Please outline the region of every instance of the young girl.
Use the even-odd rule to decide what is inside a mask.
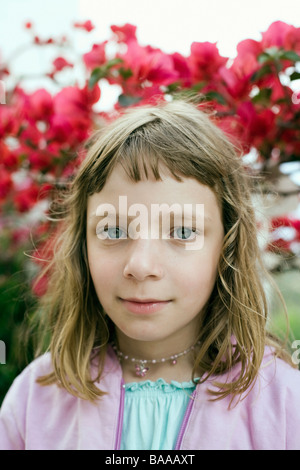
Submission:
[[[233,147],[206,114],[193,105],[178,100],[149,107],[141,107],[129,111],[97,134],[74,180],[65,204],[66,213],[48,270],[49,284],[40,309],[46,335],[51,335],[49,351],[39,356],[16,378],[3,403],[0,424],[0,448],[5,449],[263,449],[300,449],[300,375],[287,354],[266,330],[268,310],[261,279],[264,271],[257,242],[256,225],[248,181]]]

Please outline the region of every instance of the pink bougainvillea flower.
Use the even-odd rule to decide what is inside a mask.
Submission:
[[[105,41],[99,44],[94,44],[91,51],[83,55],[83,60],[87,68],[87,69],[91,69],[91,70],[102,65],[106,62],[106,56],[105,47],[107,43],[107,41]]]
[[[178,79],[179,74],[175,69],[172,57],[164,53],[159,49],[154,49],[149,46],[143,47],[136,42],[130,41],[127,46],[127,50],[125,54],[119,56],[122,60],[120,71],[130,71],[125,77],[123,73],[120,73],[120,77],[112,80],[113,83],[117,83],[121,85],[126,93],[134,95],[140,91],[144,87],[150,87],[154,85],[166,86]]]
[[[73,67],[73,64],[69,62],[63,57],[58,57],[53,61],[53,65],[56,72],[60,71],[67,67]]]
[[[0,140],[0,167],[2,167],[3,166],[11,171],[13,171],[17,170],[18,166],[18,158],[16,152],[11,150],[6,144],[3,140]]]
[[[84,22],[76,22],[72,25],[76,28],[83,29],[88,32],[92,31],[95,27],[92,23],[91,20],[88,20]]]
[[[291,32],[296,28],[284,22],[280,21],[277,21],[272,23],[266,31],[262,33],[262,42],[261,40],[262,48],[264,49],[272,47],[276,47],[281,48],[285,47],[286,39]]]
[[[192,82],[191,80],[192,76],[191,71],[189,64],[189,61],[184,56],[177,52],[170,55],[173,61],[174,70],[178,73],[178,79],[184,87],[190,87]]]
[[[27,106],[26,113],[28,116],[36,121],[42,120],[46,120],[53,112],[53,102],[51,94],[47,90],[43,89],[40,89],[27,96],[26,102],[27,100]]]
[[[51,155],[51,153],[46,150],[34,150],[29,152],[28,159],[31,168],[37,171],[42,171],[51,168],[51,164],[53,164],[53,155]]]
[[[65,116],[57,114],[53,114],[49,121],[50,126],[47,132],[47,138],[49,141],[54,140],[62,143],[67,142],[72,134],[73,129],[71,123]]]
[[[125,25],[121,26],[112,25],[111,28],[112,31],[115,35],[117,39],[117,42],[122,42],[127,43],[132,40],[137,41],[136,34],[137,27],[131,24],[127,23]]]
[[[298,54],[300,54],[300,27],[296,27],[292,26],[291,27],[287,32],[285,36],[284,47],[286,50],[290,50],[294,51]]]
[[[17,107],[6,105],[5,106],[1,105],[0,106],[0,138],[2,138],[9,135],[14,135],[18,132],[19,128],[20,125],[18,112]]]
[[[229,94],[235,100],[240,100],[247,96],[252,86],[248,79],[238,74],[235,69],[222,66],[218,72],[220,78],[223,83],[225,88],[218,87],[219,91],[224,95]],[[236,103],[233,102],[232,104],[234,107]]]
[[[38,128],[37,121],[34,121],[29,118],[28,117],[27,122],[25,120],[23,123],[22,133],[21,131],[20,136],[20,143],[25,147],[29,149],[36,149],[40,148],[41,144],[41,143],[44,139],[44,134]]]
[[[13,186],[13,182],[11,177],[11,173],[5,168],[2,166],[0,166],[0,201],[2,201],[6,198]]]
[[[26,226],[22,226],[22,227],[15,229],[12,234],[12,240],[14,247],[21,246],[22,244],[27,242],[30,237],[32,227]]]
[[[292,217],[288,216],[280,216],[272,219],[270,226],[272,242],[268,245],[268,251],[278,251],[291,252],[292,243],[300,241],[300,221]],[[284,231],[285,227],[289,229],[288,236]]]
[[[37,202],[39,194],[40,189],[39,185],[33,182],[32,182],[30,186],[24,188],[16,191],[13,197],[13,199],[16,209],[20,212],[27,212],[33,207],[34,207]]]
[[[263,51],[261,43],[252,39],[247,39],[240,42],[237,46],[237,55],[233,62],[231,68],[237,76],[242,77],[248,79],[262,66],[258,61],[258,57]]]
[[[41,297],[46,293],[49,281],[48,276],[44,275],[42,276],[37,278],[33,280],[31,288],[34,295],[38,297]]]
[[[86,139],[89,135],[92,124],[92,104],[98,100],[100,95],[100,90],[97,85],[92,91],[86,86],[82,89],[75,86],[65,87],[53,97],[53,114],[49,121],[50,127],[47,133],[47,140],[56,140],[62,142],[68,142],[71,147],[75,147]]]
[[[221,118],[215,118],[216,123],[220,129],[224,130],[223,131],[234,145],[242,150],[245,154],[249,152],[251,145],[249,142],[245,141],[244,134],[244,127],[239,118],[236,114],[232,115],[226,115]]]
[[[197,82],[204,80],[209,80],[218,72],[219,68],[225,65],[228,59],[229,58],[222,57],[219,53],[216,43],[204,42],[193,42],[191,46],[191,53],[189,57],[189,63],[191,68],[193,80]]]
[[[243,140],[253,146],[259,147],[264,140],[272,137],[276,131],[275,120],[275,115],[271,109],[264,109],[260,110],[256,109],[252,102],[248,101],[240,104],[237,109],[237,114],[241,121],[244,130],[243,135]]]
[[[86,103],[88,107],[90,107],[94,104],[98,102],[101,96],[101,92],[100,88],[98,84],[94,85],[93,88],[89,88],[88,84],[86,84],[84,88],[82,90],[83,94],[85,97]]]

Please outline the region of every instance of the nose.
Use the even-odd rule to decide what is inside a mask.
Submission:
[[[164,276],[164,268],[162,260],[162,249],[160,241],[161,240],[141,239],[132,240],[131,248],[130,246],[123,273],[124,277],[134,279],[141,282],[147,278],[160,279]]]

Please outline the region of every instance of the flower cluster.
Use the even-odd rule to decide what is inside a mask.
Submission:
[[[111,37],[107,40],[93,45],[79,60],[84,71],[83,85],[59,86],[60,74],[67,69],[72,73],[74,65],[62,52],[66,44],[70,46],[66,37],[42,39],[35,34],[32,23],[28,22],[25,26],[31,36],[31,45],[38,47],[59,47],[60,53],[52,63],[46,77],[59,88],[55,94],[43,88],[30,93],[25,91],[21,81],[16,78],[11,88],[6,90],[6,103],[0,105],[0,226],[12,227],[4,234],[10,233],[12,246],[21,245],[28,237],[28,228],[16,227],[11,221],[21,216],[26,218],[27,226],[40,230],[40,222],[33,214],[37,206],[41,206],[43,214],[47,209],[53,188],[66,182],[74,173],[85,152],[83,144],[91,133],[103,120],[112,119],[127,106],[138,106],[158,100],[171,99],[177,95],[197,95],[201,104],[213,109],[216,122],[239,146],[246,155],[254,147],[257,157],[254,165],[263,173],[283,162],[300,159],[300,97],[294,89],[300,78],[300,29],[277,20],[261,36],[261,40],[245,39],[237,45],[237,55],[233,60],[220,55],[217,44],[208,42],[195,42],[191,44],[190,53],[187,57],[179,53],[166,53],[149,45],[141,45],[138,40],[136,27],[130,24],[111,26]],[[110,112],[95,111],[95,104],[101,103],[101,88],[104,81],[111,85],[119,85],[120,93]],[[0,68],[0,80],[7,83],[12,77],[9,63],[1,63]],[[74,23],[74,28],[90,33],[95,28],[91,21]]]

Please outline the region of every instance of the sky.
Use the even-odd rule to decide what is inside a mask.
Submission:
[[[128,23],[136,25],[138,41],[143,45],[149,44],[168,53],[179,52],[185,55],[189,54],[190,46],[193,41],[203,41],[216,42],[221,55],[232,58],[236,57],[236,46],[241,40],[249,38],[260,39],[261,32],[265,31],[273,21],[280,20],[300,27],[300,0],[251,0],[247,2],[240,0],[79,0],[0,0],[0,59],[7,60],[15,50],[27,44],[29,40],[28,33],[22,25],[27,21],[32,21],[36,28],[36,33],[42,37],[66,35],[70,37],[79,53],[84,53],[91,49],[92,44],[108,39],[111,34],[110,28],[112,24],[121,25]],[[57,51],[40,49],[27,51],[15,59],[12,66],[12,73],[37,75],[48,68],[50,59],[57,57]],[[75,21],[84,21],[89,18],[97,28],[89,34],[83,31],[74,31],[71,24]],[[25,87],[34,89],[42,87],[49,87],[49,83],[38,77],[27,82]],[[115,90],[111,89],[102,92],[102,109],[109,108]],[[66,85],[70,78],[66,73]]]

